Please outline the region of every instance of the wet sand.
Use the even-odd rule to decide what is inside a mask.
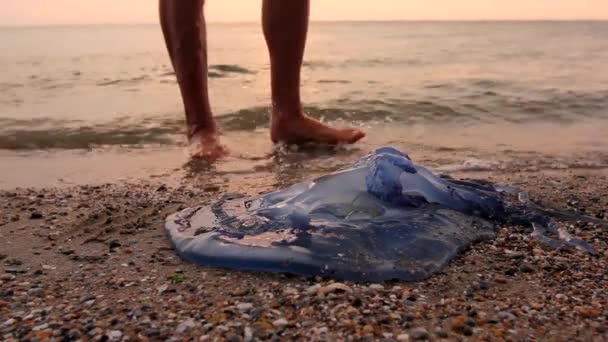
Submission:
[[[573,250],[549,250],[536,243],[524,227],[500,227],[497,240],[477,244],[432,278],[417,283],[393,282],[378,284],[340,282],[324,279],[207,268],[182,262],[173,252],[163,230],[164,217],[182,208],[215,200],[221,193],[238,191],[252,194],[267,191],[332,171],[363,155],[363,149],[280,153],[269,159],[227,162],[214,170],[195,164],[141,180],[112,181],[105,184],[13,188],[0,191],[0,237],[4,242],[0,254],[0,336],[6,340],[219,340],[395,340],[438,339],[596,341],[608,339],[608,228],[583,222],[568,226],[569,231],[591,243],[598,255],[589,255]],[[531,199],[559,208],[582,212],[608,221],[608,171],[601,166],[607,156],[586,153],[568,157],[512,151],[499,154],[416,145],[408,149],[418,163],[450,171],[454,177],[485,179],[517,185],[530,193]]]
[[[292,149],[275,150],[269,139],[268,126],[264,124],[251,131],[233,131],[227,123],[222,124],[222,141],[230,152],[230,156],[212,168],[206,168],[188,163],[182,135],[175,137],[175,143],[160,145],[151,144],[134,147],[110,144],[94,145],[86,149],[27,149],[7,150],[0,148],[0,189],[11,189],[17,187],[35,187],[39,188],[85,184],[92,185],[111,183],[148,181],[169,183],[177,185],[185,181],[215,182],[239,177],[255,180],[245,185],[249,187],[259,186],[259,181],[269,177],[295,181],[320,175],[349,165],[363,155],[381,146],[393,146],[412,155],[418,163],[431,167],[457,165],[444,171],[459,170],[458,164],[471,160],[481,160],[481,170],[503,169],[526,170],[583,168],[608,168],[608,139],[606,122],[589,120],[581,123],[565,125],[559,123],[497,124],[449,124],[439,125],[413,124],[405,127],[399,124],[329,121],[333,126],[354,125],[370,133],[365,139],[353,146],[331,150],[321,148],[296,152]],[[45,140],[53,140],[51,136],[45,136]]]

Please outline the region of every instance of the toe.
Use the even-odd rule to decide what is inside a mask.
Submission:
[[[365,137],[366,135],[365,133],[359,130],[352,130],[351,134],[350,135],[350,139],[348,139],[348,143],[352,144],[355,143]]]

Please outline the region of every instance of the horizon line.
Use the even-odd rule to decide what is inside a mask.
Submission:
[[[348,19],[326,20],[311,20],[310,23],[396,23],[400,22],[437,23],[442,22],[449,23],[468,22],[472,23],[503,22],[608,22],[608,18],[604,19],[597,19],[591,18],[587,19],[549,18],[540,18],[538,19],[393,19],[389,20],[373,19],[369,20],[363,19]],[[80,23],[52,23],[30,24],[18,24],[4,25],[0,24],[0,28],[24,28],[47,27],[66,27],[89,26],[119,26],[158,25],[157,21],[147,21],[145,22],[116,22]],[[241,21],[210,21],[206,23],[212,25],[217,24],[256,24],[260,22],[259,20],[245,20]]]

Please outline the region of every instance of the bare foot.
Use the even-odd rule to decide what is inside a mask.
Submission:
[[[189,150],[191,158],[204,160],[208,162],[214,162],[228,154],[227,149],[220,143],[218,133],[214,132],[198,132],[191,137]]]
[[[365,133],[360,130],[351,128],[332,128],[316,120],[302,114],[286,116],[279,113],[273,113],[271,132],[271,138],[274,143],[300,144],[309,143],[317,143],[334,145],[343,144],[352,144],[365,137]]]

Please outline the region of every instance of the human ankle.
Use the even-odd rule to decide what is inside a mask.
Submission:
[[[303,115],[302,105],[298,102],[294,103],[284,103],[273,101],[272,108],[272,113],[273,119],[286,119],[290,118],[299,117]]]
[[[216,126],[214,122],[210,123],[188,125],[188,130],[187,134],[189,141],[196,137],[212,136],[217,134]]]
[[[288,91],[287,90],[277,91],[273,91],[272,98],[272,102],[273,112],[277,112],[285,115],[300,114],[302,111],[302,107],[299,92],[297,89]]]

